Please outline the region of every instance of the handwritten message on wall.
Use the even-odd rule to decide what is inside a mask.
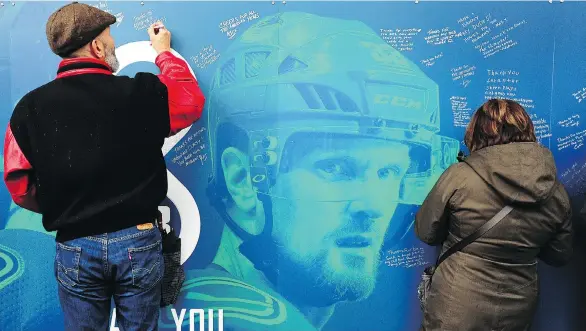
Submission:
[[[203,127],[183,138],[183,139],[179,144],[174,147],[175,155],[172,160],[173,163],[186,167],[195,163],[203,165],[208,158],[208,152],[205,138],[207,129]]]
[[[558,121],[557,123],[560,128],[565,128],[566,132],[573,129],[576,132],[572,132],[564,136],[557,137],[557,142],[558,150],[563,150],[569,148],[576,150],[584,146],[584,141],[586,134],[586,130],[582,130],[580,127],[580,114],[573,114],[568,117]]]
[[[438,59],[442,58],[443,56],[443,52],[432,57],[427,59],[421,60],[421,63],[427,67],[430,67],[434,65]]]
[[[580,104],[585,98],[586,100],[586,87],[583,88],[573,93],[572,94]]]
[[[558,121],[558,125],[565,128],[576,127],[580,125],[580,116],[579,114],[575,114],[563,120]]]
[[[471,79],[475,74],[476,66],[464,65],[456,68],[452,68],[451,71],[452,80],[455,81],[460,81],[460,85],[464,87],[465,89],[471,83]]]
[[[220,31],[228,36],[229,39],[233,39],[235,37],[238,30],[237,27],[243,23],[252,21],[258,19],[260,16],[256,11],[252,10],[235,17],[233,17],[220,23],[219,26]]]
[[[486,100],[494,98],[505,98],[513,100],[520,104],[528,111],[535,108],[534,101],[531,99],[519,97],[517,96],[518,88],[520,80],[518,71],[509,69],[497,70],[487,69],[487,75],[488,77],[486,82],[485,95]]]
[[[450,99],[453,116],[453,123],[454,127],[466,127],[470,121],[471,117],[472,111],[468,104],[467,98],[463,96],[452,96]]]
[[[527,23],[525,20],[513,23],[509,22],[507,18],[499,19],[492,17],[492,13],[484,16],[477,15],[473,13],[471,15],[467,15],[459,19],[458,22],[465,30],[461,31],[465,42],[470,43],[482,54],[484,58],[487,58],[516,46],[519,43],[509,35],[513,30],[517,29]]]
[[[557,140],[558,150],[562,150],[568,148],[573,148],[574,150],[578,149],[583,146],[584,146],[584,140],[586,136],[586,130],[581,130],[581,131],[573,133],[570,134],[564,137],[557,138]]]
[[[574,162],[573,165],[561,173],[560,180],[566,189],[570,192],[583,191],[583,189],[586,185],[586,163],[582,163]]]
[[[424,38],[427,44],[436,45],[441,45],[445,44],[452,43],[458,38],[463,36],[463,32],[459,32],[448,27],[445,27],[441,29],[431,29],[427,31],[427,35]]]
[[[421,28],[412,28],[400,29],[380,29],[380,37],[393,47],[399,51],[412,51],[414,44],[413,39],[421,32]]]
[[[151,25],[158,21],[161,21],[162,23],[166,23],[166,17],[158,17],[154,16],[152,10],[148,10],[138,15],[133,18],[133,25],[136,31],[137,30],[144,30],[148,29]]]
[[[220,56],[219,52],[211,45],[208,45],[201,50],[198,55],[190,57],[198,68],[203,69],[207,67],[211,64],[218,60]]]
[[[535,134],[538,141],[545,144],[545,140],[546,138],[550,138],[552,135],[550,126],[547,120],[543,118],[538,117],[536,114],[530,114],[534,125]]]
[[[423,266],[430,264],[425,260],[424,253],[424,248],[414,247],[411,248],[407,248],[396,250],[389,250],[385,260],[385,264],[390,267],[409,268]]]

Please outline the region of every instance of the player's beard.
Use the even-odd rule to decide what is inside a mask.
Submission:
[[[329,236],[339,235],[352,228],[361,226],[357,220],[346,220],[338,229],[333,231],[322,239],[323,246],[316,243],[315,248],[302,254],[295,251],[293,244],[287,236],[278,236],[278,233],[287,233],[295,230],[287,226],[294,223],[299,217],[296,213],[298,207],[293,200],[283,199],[275,199],[273,206],[273,219],[280,222],[275,222],[273,230],[275,245],[274,251],[276,255],[272,266],[276,271],[276,275],[273,281],[274,285],[280,293],[296,304],[311,307],[327,307],[343,301],[358,301],[369,297],[372,293],[376,284],[377,273],[380,262],[380,248],[371,258],[365,259],[359,258],[353,259],[351,255],[341,256],[343,260],[339,263],[332,261],[332,255],[344,255]]]
[[[328,252],[325,250],[312,257],[299,259],[285,252],[281,250],[278,261],[275,266],[278,275],[274,285],[279,292],[293,302],[299,305],[314,307],[326,307],[342,301],[358,301],[366,298],[372,294],[376,283],[377,267],[380,257],[376,256],[371,272],[359,271],[363,268],[345,268],[338,270],[327,261]]]

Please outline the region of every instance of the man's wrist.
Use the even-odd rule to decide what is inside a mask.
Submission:
[[[157,55],[159,55],[166,52],[170,52],[170,48],[167,49],[157,50]]]

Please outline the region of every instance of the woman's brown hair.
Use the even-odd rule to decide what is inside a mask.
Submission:
[[[465,135],[465,144],[471,152],[490,146],[503,144],[507,144],[513,142],[536,142],[536,137],[534,131],[534,126],[530,117],[522,106],[515,101],[504,99],[491,99],[486,102],[476,111],[467,127]]]

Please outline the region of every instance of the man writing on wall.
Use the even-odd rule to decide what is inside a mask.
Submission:
[[[59,286],[59,295],[67,330],[107,330],[112,296],[116,304],[118,325],[123,330],[156,330],[161,292],[160,283],[164,271],[160,234],[154,222],[158,213],[158,206],[167,194],[167,169],[161,149],[166,138],[189,126],[201,116],[204,104],[204,96],[185,62],[170,53],[170,32],[158,21],[147,30],[157,55],[155,62],[162,74],[138,73],[134,78],[113,76],[118,69],[114,42],[109,29],[116,20],[114,16],[86,4],[72,3],[61,8],[51,15],[45,28],[51,50],[62,58],[54,80],[26,94],[17,105],[10,120],[5,139],[4,180],[15,203],[22,207],[42,214],[44,229],[57,232],[55,271]]]

